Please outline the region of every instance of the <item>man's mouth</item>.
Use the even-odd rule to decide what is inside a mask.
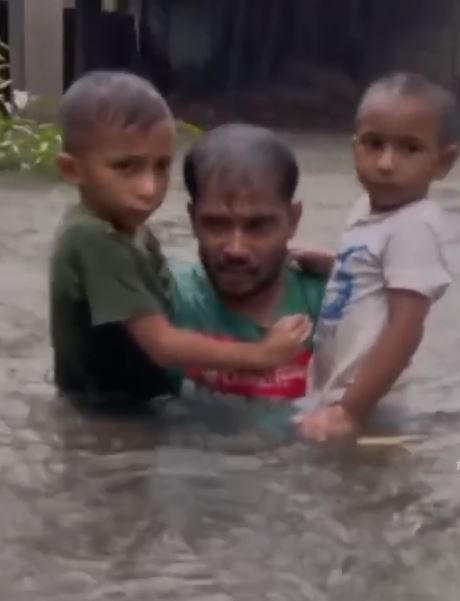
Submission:
[[[253,276],[255,273],[255,269],[247,266],[239,265],[232,265],[226,264],[228,265],[223,265],[218,268],[219,273],[226,275],[235,276]]]
[[[255,280],[257,274],[255,270],[250,268],[236,267],[226,267],[218,270],[217,276],[230,287],[234,285],[236,287],[243,284],[246,285],[251,282]]]

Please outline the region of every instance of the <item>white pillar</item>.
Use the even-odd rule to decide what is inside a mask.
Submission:
[[[11,53],[12,74],[15,87],[44,97],[48,99],[55,100],[61,95],[63,87],[63,0],[9,0],[9,42]]]

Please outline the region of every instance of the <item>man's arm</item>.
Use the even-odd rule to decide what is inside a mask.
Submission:
[[[260,343],[252,343],[215,340],[195,332],[174,327],[164,315],[157,314],[131,318],[125,324],[128,333],[150,358],[157,364],[164,367],[192,367],[208,369],[227,369],[258,370],[271,368],[289,360],[302,350],[304,342],[308,338],[311,328],[309,320],[301,315],[286,317],[277,322]]]

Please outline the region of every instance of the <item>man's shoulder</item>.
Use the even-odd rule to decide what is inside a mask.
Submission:
[[[303,270],[292,267],[286,267],[285,270],[287,287],[292,289],[295,288],[303,292],[308,292],[312,290],[323,290],[327,282],[327,276],[315,272]]]
[[[301,271],[295,268],[285,267],[285,287],[283,309],[290,313],[303,313],[308,315],[314,322],[318,319],[327,283],[327,277],[313,272]]]
[[[173,284],[173,296],[175,319],[177,323],[185,324],[189,325],[197,320],[200,322],[207,319],[221,304],[219,299],[207,277],[206,273],[200,263],[174,260],[169,260],[169,267],[172,274]]]
[[[193,294],[198,291],[202,291],[204,286],[208,286],[210,285],[205,272],[200,263],[183,260],[171,259],[168,262],[171,270],[176,288],[182,295],[187,296]]]

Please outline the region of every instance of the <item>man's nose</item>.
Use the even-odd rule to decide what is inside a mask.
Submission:
[[[395,167],[395,153],[393,148],[388,144],[383,150],[379,157],[378,162],[378,168],[380,172],[384,173],[389,174],[393,172]]]
[[[244,233],[240,230],[234,230],[228,239],[224,251],[227,257],[234,259],[246,260],[249,256],[249,248],[247,242],[247,238]]]

